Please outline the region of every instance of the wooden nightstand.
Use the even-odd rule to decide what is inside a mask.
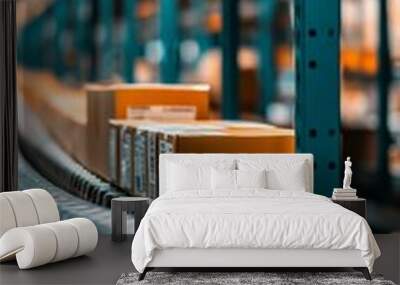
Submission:
[[[366,209],[366,199],[362,198],[358,198],[354,200],[343,200],[331,199],[334,203],[338,204],[345,208],[354,212],[366,219],[366,214],[367,216]]]

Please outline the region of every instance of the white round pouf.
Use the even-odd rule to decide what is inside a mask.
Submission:
[[[11,206],[16,223],[17,227],[22,227],[35,225],[39,223],[37,214],[32,200],[29,195],[26,194],[22,191],[17,191],[13,192],[5,192],[1,193],[1,196],[7,199]]]
[[[50,194],[46,190],[40,189],[30,189],[22,191],[22,192],[28,195],[32,200],[39,220],[39,224],[55,222],[60,220],[59,213],[56,202]]]
[[[4,196],[0,195],[0,237],[6,232],[11,229],[17,227],[16,222],[12,207],[11,206],[9,201]]]
[[[40,220],[47,221],[59,221],[59,213],[55,202],[51,195],[46,191],[42,189],[31,189],[24,191],[16,191],[0,193],[0,238],[8,231],[17,227],[32,226],[40,223]],[[9,254],[7,259],[15,259],[15,254]],[[0,248],[4,249],[6,247],[2,244],[0,244]],[[21,243],[20,238],[14,241]]]
[[[65,222],[71,224],[77,231],[79,238],[79,243],[78,248],[74,256],[74,257],[82,255],[92,251],[96,248],[98,240],[98,234],[97,229],[94,223],[88,219],[82,218],[75,218],[73,219],[65,220]]]
[[[59,222],[60,218],[56,202],[48,192],[42,189],[30,189],[23,191],[17,191],[0,193],[0,262],[8,260],[16,259],[20,269],[26,269],[83,255],[88,253],[96,248],[98,240],[98,233],[96,227],[92,221],[82,218],[76,218]]]
[[[27,227],[15,228],[10,230],[3,235],[0,240],[0,261],[4,258],[7,260],[12,258],[15,255],[18,265],[20,269],[26,269],[42,265],[51,262],[57,250],[57,241],[52,231],[49,229],[40,225]]]
[[[42,225],[48,228],[52,231],[56,238],[57,244],[57,250],[56,254],[52,260],[52,262],[56,262],[62,260],[67,259],[74,256],[78,248],[78,244],[79,240],[78,234],[74,228],[70,224],[65,221],[58,222],[52,223]]]
[[[14,228],[8,231],[0,238],[0,261],[10,259],[15,255],[20,269],[27,269],[54,262],[86,254],[92,251],[96,248],[98,239],[98,233],[95,225],[90,220],[82,218],[77,218],[58,222],[27,227]]]
[[[53,198],[46,190],[40,189],[28,189],[30,190],[6,192],[0,193],[0,237],[8,230],[15,227],[20,227],[29,226],[46,223],[55,222],[60,220],[57,204]]]

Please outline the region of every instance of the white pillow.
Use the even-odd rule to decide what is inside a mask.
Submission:
[[[189,167],[179,164],[173,163],[168,163],[167,191],[181,191],[197,189],[211,189],[210,167],[197,166],[193,166]]]
[[[265,170],[239,170],[219,169],[211,168],[211,188],[214,190],[238,190],[244,188],[248,189],[251,188],[267,188],[267,179]]]
[[[166,190],[169,191],[201,190],[211,190],[211,168],[220,169],[234,169],[237,161],[231,160],[224,160],[226,159],[211,161],[193,161],[189,159],[173,162],[168,162],[166,166],[167,167]]]
[[[263,170],[235,170],[236,176],[237,188],[267,188],[267,172],[264,168]]]
[[[259,170],[266,169],[267,183],[267,188],[273,190],[303,191],[306,191],[308,183],[306,174],[307,172],[307,166],[306,161],[302,160],[270,160],[272,161],[259,160],[249,161],[241,159],[237,161],[239,170]]]
[[[306,191],[307,182],[306,179],[306,175],[305,162],[300,162],[302,163],[293,164],[292,168],[288,172],[277,169],[269,170],[268,169],[267,174],[268,188],[273,189],[279,190],[298,191]]]
[[[237,188],[236,185],[236,170],[222,169],[218,169],[212,168],[211,171],[211,188],[214,190],[222,189],[229,190],[234,190]]]

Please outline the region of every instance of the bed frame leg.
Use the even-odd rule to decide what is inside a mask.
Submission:
[[[362,272],[366,280],[372,280],[371,276],[367,267],[358,267],[353,269],[356,269],[354,270],[360,271]]]
[[[138,281],[142,281],[145,277],[148,270],[148,268],[145,268],[143,272],[139,274]]]

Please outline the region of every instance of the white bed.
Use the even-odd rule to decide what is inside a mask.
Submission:
[[[308,154],[166,154],[160,156],[160,197],[153,202],[141,223],[132,243],[132,261],[137,270],[142,273],[141,279],[149,268],[160,267],[346,267],[360,268],[368,279],[372,269],[374,261],[381,254],[367,223],[362,217],[331,202],[328,198],[313,194],[313,157]],[[250,186],[258,185],[260,179],[252,177],[263,175],[265,169],[267,183],[263,188]],[[234,173],[234,188],[229,186],[230,173]],[[215,171],[209,178],[207,170],[211,168]],[[199,171],[192,176],[191,168]],[[214,181],[209,186],[209,179]]]

